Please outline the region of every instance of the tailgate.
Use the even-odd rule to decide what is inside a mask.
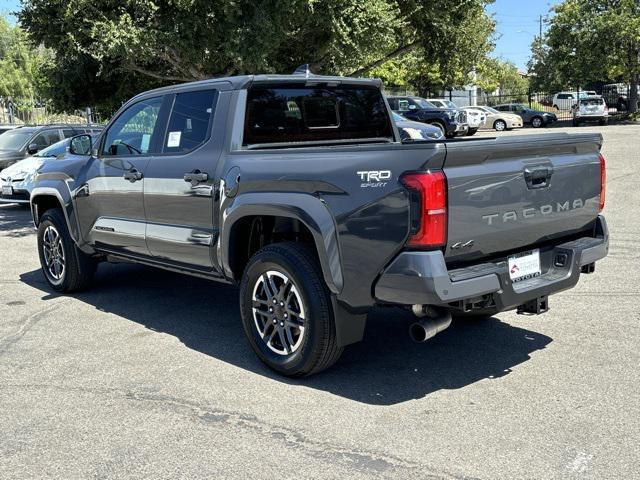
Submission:
[[[599,152],[603,138],[598,134],[546,134],[448,143],[444,169],[448,184],[448,237],[446,255],[447,261],[465,261],[514,250],[577,233],[590,227],[599,212],[600,174]]]

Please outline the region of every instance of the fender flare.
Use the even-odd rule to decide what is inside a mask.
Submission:
[[[65,188],[58,188],[60,185],[38,186],[32,190],[30,199],[32,216],[33,221],[36,227],[38,226],[38,219],[35,214],[34,201],[39,197],[47,196],[56,198],[60,205],[71,237],[77,246],[80,242],[81,237],[80,232],[70,191],[66,183],[62,182]],[[40,215],[45,212],[37,212]]]
[[[218,258],[226,276],[233,279],[234,275],[230,266],[229,251],[230,236],[235,223],[244,217],[260,215],[288,217],[296,219],[303,223],[312,234],[318,255],[324,279],[330,291],[334,294],[339,294],[343,287],[343,278],[337,234],[337,228],[333,217],[324,202],[317,197],[308,194],[294,193],[252,192],[238,195],[222,213],[218,246]]]

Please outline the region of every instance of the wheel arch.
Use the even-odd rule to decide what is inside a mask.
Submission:
[[[226,276],[235,281],[239,280],[249,255],[240,251],[243,247],[252,241],[250,237],[252,225],[256,219],[267,219],[281,226],[291,225],[302,237],[312,243],[320,264],[325,282],[332,293],[337,294],[341,292],[343,285],[343,279],[335,221],[324,203],[312,195],[293,193],[256,192],[239,195],[223,212],[218,245],[218,258]]]
[[[57,188],[41,186],[33,189],[31,195],[31,211],[33,221],[36,227],[40,224],[40,219],[45,212],[52,208],[59,208],[63,214],[72,239],[76,244],[79,243],[80,236],[77,221],[75,215],[70,193],[65,194]]]

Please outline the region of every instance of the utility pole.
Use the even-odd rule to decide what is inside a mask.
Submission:
[[[542,35],[543,21],[543,15],[540,15],[539,18],[539,39],[542,39]]]

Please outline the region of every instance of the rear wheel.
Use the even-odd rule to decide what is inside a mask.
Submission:
[[[505,121],[501,120],[496,120],[494,123],[494,129],[497,131],[502,131],[506,130],[507,126]]]
[[[531,123],[533,128],[539,128],[543,126],[544,126],[544,120],[540,117],[537,116],[532,118]]]
[[[608,119],[600,119],[599,122],[600,125],[603,126],[608,125]]]
[[[319,372],[337,361],[343,350],[338,347],[330,296],[314,253],[306,246],[295,243],[280,243],[267,246],[256,253],[248,263],[242,279],[240,292],[241,314],[245,332],[251,346],[260,359],[273,370],[288,376],[304,376]]]
[[[469,128],[467,132],[467,136],[473,136],[476,132],[477,134],[478,128]]]
[[[44,213],[39,223],[37,237],[40,262],[45,278],[50,286],[57,291],[64,292],[71,292],[83,289],[90,284],[96,269],[96,261],[79,250],[75,245],[69,233],[65,219],[60,209],[51,209]]]
[[[574,127],[578,127],[580,123],[578,119],[574,118],[572,122],[572,123]]]

